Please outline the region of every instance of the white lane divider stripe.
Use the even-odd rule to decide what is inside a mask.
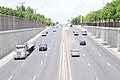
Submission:
[[[33,79],[34,80],[36,79],[36,74]]]
[[[93,51],[95,49],[93,46]]]
[[[22,63],[21,66],[22,66],[26,63]]]
[[[90,63],[87,63],[89,67],[91,67]]]
[[[7,80],[11,80],[12,79],[12,75],[11,77]]]
[[[96,79],[97,80],[99,80],[97,76]]]
[[[110,63],[107,63],[108,66],[111,66]]]
[[[99,54],[98,52],[98,56],[101,56],[100,52]]]
[[[85,54],[82,55],[85,56]]]
[[[43,62],[41,62],[41,67],[43,64]]]
[[[47,53],[44,55],[47,56]]]

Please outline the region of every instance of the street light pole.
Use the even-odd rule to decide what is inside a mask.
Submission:
[[[80,22],[82,27],[82,0],[81,1],[81,13],[80,17],[81,21]]]

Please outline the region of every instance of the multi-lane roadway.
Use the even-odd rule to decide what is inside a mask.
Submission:
[[[36,48],[26,59],[22,60],[15,60],[13,59],[11,60],[6,64],[0,68],[0,80],[120,80],[120,60],[107,50],[89,36],[84,35],[84,37],[81,33],[81,30],[77,28],[73,27],[72,28],[66,27],[59,27],[56,32],[53,32],[53,28],[49,28],[47,36],[42,37],[42,36],[35,40]],[[80,51],[80,57],[71,57],[70,50],[74,48],[78,48]],[[39,47],[38,46],[43,40],[47,43],[48,47],[48,50],[46,51],[39,51]],[[79,45],[79,40],[82,38],[86,39],[87,45],[83,46]],[[74,30],[78,31],[79,35],[80,36],[74,36],[73,31]]]

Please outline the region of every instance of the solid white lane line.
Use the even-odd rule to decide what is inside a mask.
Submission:
[[[22,63],[21,66],[22,66],[26,63]]]
[[[41,62],[41,67],[43,64],[43,62]]]
[[[81,48],[80,47],[80,49],[81,49]]]
[[[33,79],[34,80],[36,79],[36,74]]]
[[[108,66],[111,66],[110,63],[107,63]]]
[[[95,49],[93,46],[93,51]]]
[[[47,53],[44,55],[47,56]]]
[[[97,76],[96,79],[97,80],[99,80]]]
[[[98,52],[98,56],[101,56],[100,52],[99,54]]]
[[[87,63],[89,67],[91,67],[90,63]]]
[[[12,75],[11,77],[7,80],[11,80],[12,79]]]
[[[82,55],[85,56],[85,54]]]

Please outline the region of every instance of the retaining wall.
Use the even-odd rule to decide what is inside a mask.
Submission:
[[[8,54],[15,49],[16,44],[24,43],[25,42],[29,39],[37,34],[44,29],[46,28],[44,27],[40,27],[38,28],[21,29],[17,30],[1,31],[0,34],[0,59],[7,55]]]
[[[98,36],[96,37],[103,39],[103,41],[105,41],[110,45],[112,46],[110,47],[114,47],[119,49],[120,52],[120,28],[116,28],[104,27],[96,27],[92,26],[88,26],[86,27],[85,27],[88,31],[94,34],[94,36]]]

